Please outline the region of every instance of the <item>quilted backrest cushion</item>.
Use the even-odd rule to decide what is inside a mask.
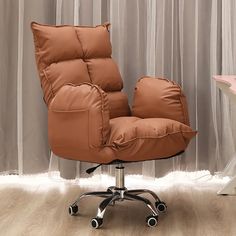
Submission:
[[[112,58],[98,58],[94,59],[90,59],[86,60],[89,75],[92,83],[99,85],[104,91],[119,91],[123,88],[123,84],[122,82],[120,73],[118,68],[116,64],[113,60]],[[105,71],[106,73],[103,72]]]
[[[57,92],[63,85],[68,84],[78,85],[83,82],[88,82],[98,85],[106,92],[119,92],[123,87],[123,82],[118,68],[111,56],[112,50],[108,28],[108,24],[101,25],[94,27],[72,26],[55,26],[43,25],[33,22],[31,25],[34,37],[36,60],[41,81],[41,85],[44,92],[44,99],[47,105],[48,105]],[[123,108],[119,106],[119,110],[123,111],[116,116],[129,115],[126,111],[128,111],[128,101],[122,103]],[[113,114],[115,113],[111,103],[110,109]]]
[[[142,118],[166,118],[178,121],[184,124],[189,125],[189,119],[186,98],[181,89],[179,85],[172,81],[166,79],[160,78],[142,77],[137,83],[135,89],[132,110],[132,115]]]
[[[73,26],[47,26],[38,24],[33,22],[31,25],[33,31],[34,39],[36,54],[37,64],[40,72],[52,63],[56,63],[62,61],[75,59],[82,58],[83,54],[82,48],[77,38],[77,35],[75,31]]]
[[[76,59],[78,60],[74,60],[62,61],[57,63],[53,63],[44,70],[44,74],[48,81],[52,84],[52,88],[51,90],[54,94],[65,84],[71,83],[76,85],[83,82],[90,82],[90,78],[88,73],[86,64],[80,59]]]
[[[93,27],[75,27],[76,32],[78,36],[78,38],[82,46],[83,51],[84,55],[84,58],[102,58],[111,57],[112,49],[109,36],[108,25],[99,25],[101,26]]]

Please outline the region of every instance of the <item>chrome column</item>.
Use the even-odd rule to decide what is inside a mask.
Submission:
[[[125,189],[124,178],[124,166],[121,164],[119,164],[116,168],[115,172],[116,182],[116,188],[121,189]]]

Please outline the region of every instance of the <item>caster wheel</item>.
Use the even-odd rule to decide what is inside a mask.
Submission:
[[[153,227],[157,226],[158,220],[158,216],[156,216],[150,215],[152,216],[148,216],[146,219],[147,224],[149,227]]]
[[[115,206],[115,201],[111,202],[113,203],[109,203],[109,206]]]
[[[158,211],[162,213],[166,212],[167,208],[167,207],[165,203],[160,201],[161,202],[156,202],[155,205]]]
[[[107,188],[107,192],[113,192],[115,188],[116,187],[112,186]]]
[[[99,218],[95,217],[97,218],[92,218],[91,222],[91,226],[96,229],[99,229],[97,228],[101,227],[102,223],[103,223],[103,219],[101,218]]]
[[[72,216],[76,215],[78,211],[78,206],[76,205],[73,205],[69,206],[69,207],[68,211],[69,209],[69,214]]]

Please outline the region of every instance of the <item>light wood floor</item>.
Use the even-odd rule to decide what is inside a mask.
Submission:
[[[47,186],[41,183],[32,187],[25,188],[23,184],[3,184],[0,180],[0,236],[16,236],[21,235],[28,236],[71,236],[84,236],[88,235],[97,236],[114,236],[131,235],[138,236],[149,235],[176,236],[180,235],[193,236],[209,236],[232,236],[236,235],[236,197],[221,197],[216,195],[216,191],[222,186],[222,183],[211,181],[206,183],[202,182],[191,181],[182,183],[179,181],[166,186],[160,193],[160,197],[168,204],[168,212],[160,217],[158,226],[155,228],[150,228],[146,226],[145,219],[149,212],[147,208],[140,203],[134,202],[121,202],[109,207],[105,215],[102,229],[95,230],[90,227],[90,219],[96,215],[97,207],[100,199],[94,198],[89,198],[81,200],[80,209],[80,215],[73,217],[68,215],[68,205],[74,201],[78,194],[92,189],[90,189],[68,184],[53,185]],[[95,191],[98,188],[93,187]],[[146,188],[149,186],[142,186]]]

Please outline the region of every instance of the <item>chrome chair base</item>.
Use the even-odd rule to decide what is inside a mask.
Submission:
[[[94,196],[98,197],[105,198],[99,205],[96,217],[91,219],[91,226],[94,228],[98,228],[102,226],[103,222],[103,217],[108,206],[111,205],[115,205],[115,201],[122,201],[126,200],[133,201],[139,201],[143,203],[148,207],[151,212],[151,215],[147,217],[146,222],[148,226],[152,227],[157,225],[159,213],[164,213],[167,208],[166,204],[159,199],[159,198],[154,192],[147,189],[142,189],[128,190],[124,186],[124,167],[120,165],[116,168],[116,184],[120,187],[114,186],[108,187],[106,191],[88,192],[81,195],[73,204],[69,206],[69,215],[77,215],[79,202],[82,198]],[[148,199],[139,195],[148,194],[154,199],[154,204]]]

